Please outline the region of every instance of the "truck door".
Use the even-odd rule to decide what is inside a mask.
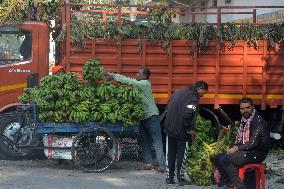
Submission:
[[[0,110],[9,103],[16,103],[18,96],[22,94],[23,89],[26,85],[27,75],[34,73],[38,73],[38,51],[32,49],[35,49],[34,45],[36,44],[35,37],[38,33],[27,30],[21,30],[17,28],[11,27],[1,27],[0,30]]]

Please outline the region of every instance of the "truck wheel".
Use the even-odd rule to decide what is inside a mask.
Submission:
[[[14,140],[15,140],[18,133],[21,132],[21,138],[18,142],[23,145],[28,145],[31,143],[32,139],[32,131],[27,129],[20,129],[19,118],[19,116],[14,115],[16,116],[6,116],[2,117],[0,125],[0,150],[4,155],[7,159],[16,160],[21,159],[26,156],[28,151],[26,150],[20,150],[15,148],[13,144]]]
[[[73,145],[72,143],[71,151],[72,159],[76,166],[80,168],[83,172],[102,172],[106,170],[112,163],[119,159],[119,155],[118,148],[119,148],[118,143],[113,134],[105,129],[101,128],[90,128],[80,132],[73,140]]]

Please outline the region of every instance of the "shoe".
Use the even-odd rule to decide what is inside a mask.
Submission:
[[[178,179],[178,182],[179,186],[190,185],[191,185],[191,182],[188,181],[184,179]]]
[[[166,184],[175,184],[174,179],[172,178],[166,178]]]

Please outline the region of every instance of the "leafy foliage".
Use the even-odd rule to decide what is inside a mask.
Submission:
[[[265,26],[258,26],[254,24],[247,24],[237,25],[233,23],[226,23],[217,27],[212,24],[205,23],[198,23],[180,24],[161,22],[157,22],[149,20],[148,22],[135,22],[125,21],[120,29],[116,22],[107,22],[109,23],[95,22],[91,23],[82,21],[77,18],[73,17],[74,19],[71,23],[71,42],[80,46],[83,47],[84,42],[88,39],[103,38],[107,38],[116,40],[121,39],[136,39],[139,41],[137,52],[142,54],[142,41],[146,40],[154,45],[158,45],[162,48],[168,50],[171,40],[192,40],[193,44],[190,50],[192,52],[196,50],[199,52],[206,51],[209,40],[216,40],[221,48],[226,48],[226,42],[228,42],[228,48],[231,49],[235,47],[237,40],[242,40],[246,41],[248,45],[258,50],[258,40],[269,40],[272,47],[280,43],[284,40],[284,24],[272,24]],[[64,28],[62,31],[62,36],[64,36]],[[64,38],[58,41],[63,41]]]
[[[108,38],[116,40],[123,39],[138,39],[138,53],[142,54],[142,40],[150,41],[153,45],[157,44],[162,48],[168,50],[171,40],[193,40],[193,44],[190,48],[191,52],[196,51],[201,52],[207,49],[209,40],[216,40],[221,48],[226,47],[226,43],[230,49],[234,48],[237,40],[243,40],[247,42],[249,46],[258,49],[258,40],[269,40],[271,46],[279,45],[284,39],[284,24],[270,24],[266,26],[260,26],[253,24],[245,24],[237,25],[233,23],[226,23],[216,26],[212,24],[204,23],[174,24],[171,17],[176,11],[170,7],[164,7],[169,5],[169,2],[162,0],[154,4],[162,7],[149,9],[150,14],[146,22],[132,22],[124,20],[122,27],[118,27],[117,22],[117,15],[111,15],[106,23],[100,22],[101,16],[97,14],[76,12],[71,14],[71,43],[80,48],[85,47],[85,41],[89,39],[102,38]],[[26,20],[32,20],[49,22],[49,20],[60,18],[60,7],[64,2],[64,0],[4,0],[0,8],[0,24],[19,24]],[[54,40],[58,42],[64,41],[66,36],[66,23],[62,23],[61,28],[58,28],[61,32],[56,31],[56,34],[53,34]],[[96,7],[97,10],[101,10],[116,11],[118,7]],[[85,7],[77,5],[72,7],[72,10],[78,10],[82,9],[91,10],[95,7]],[[87,1],[81,0],[72,0],[71,3],[87,3]],[[109,0],[105,3],[121,3],[122,1]],[[126,7],[123,7],[122,10],[130,10]],[[138,4],[141,4],[145,1],[141,0]]]
[[[64,0],[4,0],[0,8],[0,24],[2,25],[9,24],[13,24],[17,25],[22,23],[27,20],[38,21],[44,21],[49,23],[51,19],[52,21],[56,17],[60,16],[60,8],[59,8],[64,2]]]

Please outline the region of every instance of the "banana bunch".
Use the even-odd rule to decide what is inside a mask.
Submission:
[[[67,120],[67,113],[63,113],[65,112],[62,110],[57,110],[59,111],[54,111],[54,122],[65,122],[63,121]]]
[[[209,136],[212,129],[212,126],[210,120],[205,120],[203,117],[199,116],[198,116],[196,120],[196,125],[195,129],[197,134],[195,139],[197,142],[198,144],[196,145],[200,147],[202,146],[202,142],[205,141],[207,143],[211,143],[213,142],[213,138],[211,137],[207,137]]]
[[[18,98],[20,102],[24,104],[24,103],[28,103],[32,102],[32,101],[34,98],[34,92],[35,94],[34,90],[35,92],[34,88],[25,88],[24,91],[23,95]]]
[[[40,109],[40,112],[48,110],[53,109],[54,105],[54,103],[51,103],[41,99],[35,101],[37,105]]]
[[[191,147],[191,151],[190,155],[187,160],[187,168],[188,174],[192,181],[196,184],[205,186],[213,184],[213,166],[211,160],[213,156],[220,153],[225,152],[229,149],[231,142],[232,138],[230,136],[232,132],[226,132],[225,130],[221,130],[218,136],[217,141],[212,142],[213,139],[208,139],[208,137],[204,139],[200,137],[200,139],[196,139],[193,143]],[[198,117],[196,125],[200,129],[205,125],[209,123],[201,117]],[[201,134],[197,132],[197,136],[198,135],[204,136],[202,135],[208,136],[209,129],[203,129],[203,133]]]
[[[134,119],[137,119],[141,117],[144,113],[144,109],[143,104],[139,103],[135,104],[137,105],[134,105],[133,109],[132,114],[134,117]]]
[[[217,154],[217,152],[216,148],[217,142],[212,143],[210,144],[206,144],[208,143],[204,142],[203,141],[201,150],[194,156],[192,156],[188,159],[187,160],[187,166],[188,174],[193,182],[198,185],[206,186],[212,184],[212,176],[213,168],[211,160],[212,157]]]
[[[187,164],[188,168],[188,174],[192,181],[194,183],[198,185],[207,186],[212,184],[212,173],[213,171],[212,164],[209,158],[207,153],[203,153],[205,154],[200,154],[196,157],[198,158],[192,158],[188,159]]]
[[[81,100],[91,100],[89,99],[95,100],[96,90],[96,88],[92,85],[85,84],[84,86],[83,84],[80,90],[80,94]]]
[[[87,101],[83,101],[74,106],[70,109],[69,109],[68,113],[69,117],[68,121],[71,122],[75,122],[77,123],[82,122],[86,122],[90,121],[89,116],[89,107],[91,103],[90,101],[86,100]]]
[[[218,153],[217,146],[217,142],[216,142],[209,144],[205,143],[207,142],[203,142],[203,151],[205,151],[207,156],[210,158],[217,154]]]
[[[23,95],[19,97],[20,102],[23,103],[31,102],[35,102],[39,108],[39,120],[42,121],[63,122],[67,120],[69,116],[67,111],[71,106],[75,104],[72,100],[72,94],[74,94],[74,101],[77,103],[78,100],[76,94],[76,90],[80,92],[80,88],[81,84],[78,77],[75,73],[69,73],[62,75],[52,75],[42,78],[38,87],[33,89],[25,89]]]
[[[116,94],[116,87],[110,83],[102,83],[104,84],[100,84],[97,89],[97,93],[96,93],[98,97],[102,100],[108,101],[110,98]]]
[[[102,122],[103,124],[104,120],[104,119],[106,115],[105,115],[102,113],[97,111],[95,112],[91,112],[90,115],[90,119],[95,122]]]
[[[115,123],[119,121],[120,112],[120,108],[119,101],[115,98],[113,98],[108,101],[104,101],[106,102],[100,104],[99,107],[98,111],[100,112],[102,116],[100,121],[102,122],[109,121]]]
[[[77,74],[73,72],[69,72],[63,75],[59,76],[60,77],[62,78],[62,82],[64,83],[64,88],[68,90],[72,90],[80,88],[81,84],[81,80],[80,82],[79,78]]]
[[[118,87],[117,92],[117,97],[123,101],[126,102],[133,102],[140,101],[142,97],[141,98],[141,93],[139,89],[138,88],[126,85],[122,85]]]
[[[100,63],[98,59],[91,59],[86,62],[83,67],[82,70],[83,79],[91,83],[95,84],[104,77],[104,68],[98,64],[100,64]]]

